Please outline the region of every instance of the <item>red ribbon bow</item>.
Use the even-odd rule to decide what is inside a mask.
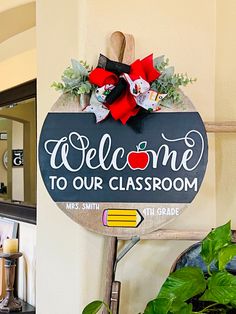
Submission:
[[[127,87],[120,97],[115,100],[111,105],[107,106],[109,109],[113,118],[116,120],[120,120],[124,125],[128,121],[130,117],[135,116],[138,112],[140,108],[137,105],[133,95],[131,94],[129,89],[129,85],[127,83]],[[153,63],[153,53],[142,60],[138,59],[131,64],[131,70],[129,74],[130,77],[133,81],[140,78],[140,77],[150,83],[155,80],[160,76],[160,72],[154,68]],[[102,68],[96,68],[89,74],[89,81],[93,84],[101,87],[107,84],[117,85],[119,78],[115,73],[106,70]]]

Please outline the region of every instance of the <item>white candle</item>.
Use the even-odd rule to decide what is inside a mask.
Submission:
[[[3,253],[9,254],[10,253],[17,253],[18,251],[18,239],[5,239],[3,243]]]

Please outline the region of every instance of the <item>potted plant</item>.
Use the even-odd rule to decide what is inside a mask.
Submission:
[[[235,263],[232,263],[233,256],[236,256],[236,244],[232,244],[231,225],[229,221],[228,223],[211,231],[199,245],[200,250],[199,258],[202,260],[198,266],[186,266],[173,271],[168,277],[161,288],[156,298],[150,301],[146,307],[143,314],[193,314],[202,313],[200,314],[214,313],[218,314],[223,313],[231,314],[236,313],[236,277],[234,274]],[[93,314],[98,313],[100,309],[104,306],[111,312],[106,304],[101,301],[95,301],[84,307],[83,314]]]

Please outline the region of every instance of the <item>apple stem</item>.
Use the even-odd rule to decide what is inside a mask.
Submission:
[[[138,153],[140,150],[139,145],[136,145],[137,151]]]

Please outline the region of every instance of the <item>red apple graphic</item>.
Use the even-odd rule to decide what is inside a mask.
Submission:
[[[142,170],[146,169],[149,163],[149,156],[147,152],[145,151],[144,151],[147,145],[147,143],[145,140],[144,142],[140,142],[136,147],[137,147],[137,151],[132,151],[128,153],[127,159],[129,166],[132,170]]]

